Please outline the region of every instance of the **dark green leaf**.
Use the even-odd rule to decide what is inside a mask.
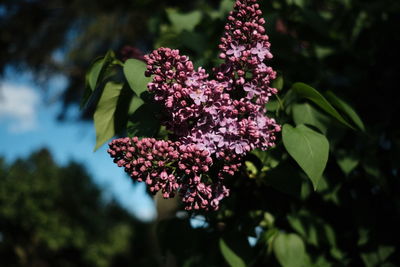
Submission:
[[[281,163],[276,167],[272,169],[265,172],[265,179],[264,177],[266,183],[271,186],[275,189],[283,193],[299,198],[301,197],[301,189],[303,181],[299,174],[301,174],[293,168],[286,161]]]
[[[377,249],[376,251],[369,252],[361,254],[361,257],[364,262],[365,266],[370,267],[379,266],[383,264],[386,261],[388,257],[396,251],[396,248],[392,246],[380,245]]]
[[[96,142],[95,151],[109,139],[115,135],[115,126],[114,117],[117,106],[118,99],[120,95],[123,85],[118,83],[108,82],[105,87],[98,103],[96,110],[94,114],[94,123],[96,131]]]
[[[369,229],[363,228],[359,228],[358,231],[359,238],[357,242],[358,247],[359,246],[362,246],[366,244],[369,241],[370,237],[370,233]]]
[[[289,223],[294,230],[298,233],[310,244],[315,245],[313,246],[318,246],[318,240],[317,225],[308,217],[303,215],[303,216],[300,215],[296,216],[292,215],[288,215],[287,217]]]
[[[359,35],[363,29],[366,25],[365,21],[366,22],[368,18],[368,14],[364,11],[361,11],[358,15],[354,26],[352,32],[351,40],[354,41],[359,37]]]
[[[339,150],[335,153],[337,161],[337,162],[339,166],[346,175],[350,174],[351,171],[359,164],[359,160],[353,153],[343,150]]]
[[[278,90],[282,90],[284,84],[284,80],[282,75],[278,76],[272,83],[272,87],[278,89]]]
[[[147,84],[151,81],[151,77],[145,77],[144,75],[146,68],[146,64],[142,61],[135,59],[128,59],[124,64],[124,69],[123,67],[124,74],[127,80],[129,85],[134,92],[135,92],[138,97],[141,93],[146,91],[147,89]]]
[[[310,100],[313,102],[326,112],[339,121],[350,128],[354,129],[338,112],[318,91],[311,87],[303,83],[295,83],[292,87],[292,91],[296,93],[298,95],[302,97]]]
[[[272,112],[278,110],[280,108],[280,104],[279,104],[278,100],[270,100],[265,106],[267,110],[267,111],[271,111]]]
[[[317,188],[318,182],[321,177],[327,163],[329,151],[329,143],[325,136],[312,130],[304,125],[300,125],[295,128],[290,125],[286,124],[283,127],[282,132],[283,142],[285,147],[288,152],[305,172],[311,180],[315,189]]]
[[[189,32],[185,31],[179,35],[179,41],[180,41],[182,45],[199,53],[203,53],[206,47],[207,43],[207,41],[202,34],[194,32]]]
[[[335,52],[332,48],[319,46],[316,46],[315,49],[315,53],[318,58],[322,59],[334,53]]]
[[[348,104],[336,96],[333,92],[329,91],[325,93],[327,97],[332,104],[334,106],[343,112],[344,112],[344,114],[348,116],[348,117],[360,130],[365,131],[365,127],[364,124],[361,119],[352,107]]]
[[[274,253],[280,264],[284,267],[293,267],[302,266],[304,259],[305,255],[306,255],[304,243],[302,239],[296,234],[291,233],[289,234],[283,233],[279,233],[275,239],[273,243],[273,249]]]
[[[194,11],[187,13],[181,13],[174,9],[170,9],[172,8],[166,10],[168,18],[170,21],[174,29],[178,33],[184,31],[182,30],[192,31],[195,27],[201,21],[202,15],[200,11]]]
[[[144,104],[144,101],[140,98],[136,96],[134,96],[131,101],[129,109],[129,114],[134,114],[137,109],[142,105]]]
[[[242,259],[232,250],[228,247],[224,240],[222,238],[219,240],[219,244],[221,252],[224,258],[228,264],[232,267],[245,267],[246,265]]]
[[[229,12],[232,8],[234,4],[234,1],[232,0],[222,0],[220,4],[219,11],[220,9],[220,13],[224,14]]]
[[[396,251],[396,248],[392,246],[382,245],[380,245],[378,250],[379,258],[380,258],[382,262],[386,261],[390,256],[391,255]]]
[[[152,137],[156,136],[160,128],[160,124],[155,115],[157,111],[155,110],[153,105],[147,103],[139,106],[136,104],[137,108],[131,116],[128,122],[127,126],[128,136],[133,137],[133,136],[144,137]]]

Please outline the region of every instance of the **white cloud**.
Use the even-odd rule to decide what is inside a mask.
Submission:
[[[18,133],[30,131],[35,129],[37,125],[37,111],[40,100],[38,93],[35,89],[22,85],[18,85],[6,82],[0,84],[0,121],[5,120],[9,131],[14,133]]]

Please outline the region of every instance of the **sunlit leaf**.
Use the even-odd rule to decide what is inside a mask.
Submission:
[[[115,55],[113,51],[109,50],[111,51],[108,51],[104,58],[100,59],[94,63],[92,68],[90,72],[89,73],[89,84],[91,89],[94,90],[101,79],[102,80],[103,80],[109,75],[111,68],[110,68],[113,63],[115,59]]]
[[[81,108],[84,108],[87,104],[92,99],[95,94],[95,90],[98,89],[100,82],[104,80],[112,74],[112,69],[113,63],[115,59],[115,55],[113,51],[108,51],[104,57],[99,58],[95,60],[90,69],[86,75],[86,84],[87,84],[82,100],[80,104]]]
[[[296,125],[305,124],[313,126],[317,128],[322,132],[325,134],[327,133],[328,125],[330,121],[330,119],[325,115],[320,112],[315,108],[309,104],[307,103],[303,103],[299,104],[293,104],[292,109],[292,113],[293,119]]]
[[[100,58],[94,62],[89,72],[88,73],[88,80],[89,86],[92,91],[95,89],[98,79],[101,70],[104,64],[104,58]]]
[[[98,103],[96,110],[94,114],[94,123],[96,131],[96,142],[95,151],[109,139],[115,135],[115,124],[114,117],[117,106],[118,101],[123,85],[118,83],[108,82],[105,86],[102,94]]]
[[[283,142],[285,147],[288,152],[308,176],[311,180],[315,190],[318,186],[318,182],[322,175],[327,163],[329,151],[329,143],[325,136],[309,128],[304,125],[300,125],[295,128],[290,125],[286,124],[283,127],[282,132]]]
[[[146,68],[146,64],[142,61],[135,59],[127,59],[129,60],[125,61],[123,70],[127,81],[132,90],[135,92],[138,97],[141,93],[147,91],[147,85],[151,80],[151,78],[144,75]]]
[[[246,168],[249,178],[255,178],[257,175],[258,174],[258,170],[254,163],[250,161],[245,161],[245,164]]]

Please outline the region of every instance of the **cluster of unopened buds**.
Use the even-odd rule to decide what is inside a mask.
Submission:
[[[238,0],[229,14],[224,33],[219,46],[220,57],[225,62],[214,69],[214,79],[210,79],[204,68],[194,69],[193,64],[187,56],[180,55],[179,51],[161,47],[145,57],[147,64],[146,76],[152,76],[152,81],[148,85],[148,91],[154,94],[154,99],[163,106],[164,112],[163,123],[176,139],[167,141],[150,138],[124,138],[113,140],[108,151],[118,165],[126,170],[135,181],[145,181],[152,193],[161,191],[164,198],[171,198],[178,192],[187,210],[197,209],[210,210],[218,210],[220,200],[228,195],[229,191],[223,184],[226,175],[232,175],[239,170],[241,160],[246,153],[257,148],[265,150],[274,145],[275,133],[280,131],[280,127],[273,119],[266,116],[265,105],[271,96],[277,93],[276,89],[270,87],[270,83],[276,76],[276,72],[266,65],[265,61],[272,58],[269,41],[263,26],[265,22],[256,0]]]

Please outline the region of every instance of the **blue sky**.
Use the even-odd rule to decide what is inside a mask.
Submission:
[[[76,120],[79,113],[78,106],[69,110],[67,122],[57,122],[56,117],[61,109],[61,104],[53,99],[58,99],[65,87],[66,81],[63,77],[55,77],[45,86],[48,91],[45,96],[42,89],[33,83],[29,73],[21,74],[8,70],[4,78],[0,83],[0,155],[10,162],[20,157],[26,157],[32,152],[44,147],[48,148],[57,162],[62,165],[66,165],[71,159],[84,164],[88,172],[93,176],[95,183],[103,189],[105,198],[113,197],[134,215],[143,220],[150,220],[155,218],[155,209],[152,199],[146,195],[144,184],[134,185],[121,168],[116,167],[106,152],[107,146],[105,145],[95,152],[93,150],[95,143],[95,134],[93,124]]]

